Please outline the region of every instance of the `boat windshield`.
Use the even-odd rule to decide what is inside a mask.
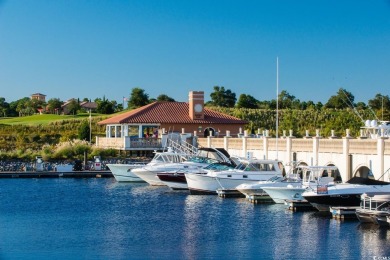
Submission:
[[[208,170],[219,171],[223,171],[231,169],[235,169],[233,168],[235,167],[230,164],[224,163],[213,163],[209,165],[204,168],[204,169]]]
[[[187,160],[188,162],[201,163],[210,164],[219,162],[218,161],[218,160],[211,158],[199,156],[194,156],[192,157],[191,157]]]
[[[278,176],[274,176],[272,177],[267,181],[273,182],[285,180],[285,178],[283,177]]]
[[[154,163],[176,163],[185,161],[185,159],[181,154],[175,153],[156,153],[156,154],[152,160],[151,162]]]
[[[275,171],[276,169],[276,168],[273,163],[252,162],[242,161],[241,161],[236,167],[237,170],[250,171]],[[280,168],[279,165],[278,168]]]
[[[197,155],[196,153],[196,157],[200,157],[214,159],[215,161],[222,162],[228,162],[229,160],[229,158],[223,153],[222,152],[212,148],[201,148],[203,149],[199,149]]]

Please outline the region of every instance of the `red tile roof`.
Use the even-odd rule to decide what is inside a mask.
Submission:
[[[153,123],[190,124],[194,123],[199,124],[199,123],[208,124],[246,124],[249,122],[228,115],[205,108],[204,111],[204,120],[192,120],[189,115],[189,104],[185,102],[170,102],[158,101],[130,111],[104,120],[99,122],[100,125],[111,124],[136,123]]]

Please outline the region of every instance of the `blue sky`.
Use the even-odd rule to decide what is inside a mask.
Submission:
[[[73,97],[94,99],[104,97],[121,102],[123,96],[128,97],[134,87],[142,88],[152,99],[163,93],[179,101],[188,101],[188,91],[205,91],[206,100],[210,100],[210,94],[215,86],[222,86],[237,94],[249,94],[259,100],[276,99],[276,56],[279,60],[279,91],[285,90],[302,101],[326,102],[341,86],[355,95],[355,102],[361,101],[366,102],[378,93],[389,96],[390,82],[390,0],[321,1],[305,0],[295,1],[195,0],[131,0],[127,1],[77,0],[0,0],[0,96],[11,102],[38,92],[47,95],[47,99],[58,98],[65,100]]]

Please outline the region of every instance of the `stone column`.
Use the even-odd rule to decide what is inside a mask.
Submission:
[[[310,138],[309,130],[306,130],[305,133],[305,138],[304,136],[305,139]]]
[[[192,141],[192,145],[195,147],[198,147],[198,139],[197,132],[195,129],[194,134]]]
[[[245,157],[247,157],[247,136],[244,136],[240,139],[242,139],[242,148],[243,152],[242,156]]]
[[[209,136],[207,138],[207,147],[210,148],[212,147],[212,138],[213,137]]]
[[[377,162],[376,167],[374,167],[373,171],[375,178],[376,179],[380,178],[380,180],[385,181],[385,177],[383,174],[385,169],[384,166],[384,157],[385,143],[385,139],[389,139],[386,137],[382,136],[377,139]]]
[[[312,138],[313,140],[313,149],[312,153],[313,157],[313,166],[318,166],[319,147],[319,141],[320,137],[316,135]]]
[[[287,160],[286,162],[291,162],[293,161],[292,146],[292,139],[294,139],[293,133],[291,129],[287,138],[286,142]],[[289,172],[293,166],[292,163],[291,165],[286,167],[286,172]]]
[[[263,137],[263,147],[264,159],[268,159],[268,151],[269,141],[268,143],[269,138],[267,130],[265,135]]]
[[[230,133],[230,132],[228,129],[226,132],[226,136],[224,138],[224,149],[227,151],[229,151],[229,139],[231,138]]]
[[[350,151],[349,153],[350,147],[350,139],[352,139],[353,138],[349,135],[349,131],[347,128],[346,132],[346,136],[344,137],[343,138],[343,155],[342,153],[343,158],[343,162],[342,164],[338,166],[343,183],[344,182],[348,181],[352,176],[351,175],[351,167],[349,159]]]

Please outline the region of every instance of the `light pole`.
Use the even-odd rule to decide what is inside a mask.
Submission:
[[[92,132],[91,127],[91,109],[89,109],[89,143],[91,146],[91,130]]]

